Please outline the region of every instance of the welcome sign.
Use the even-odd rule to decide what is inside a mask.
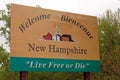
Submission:
[[[64,12],[50,10],[39,8],[35,8],[31,7],[12,4],[11,7],[11,44],[10,65],[10,69],[13,71],[47,71],[68,72],[96,72],[100,71],[100,63],[99,52],[98,37],[97,22],[96,17],[83,15],[75,14]]]

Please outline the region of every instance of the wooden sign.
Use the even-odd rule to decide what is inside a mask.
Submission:
[[[11,46],[10,61],[10,69],[13,71],[51,71],[80,72],[96,72],[100,71],[100,62],[99,49],[98,36],[97,21],[96,17],[84,15],[70,13],[57,11],[49,10],[48,9],[36,8],[31,7],[12,4],[11,7],[11,42],[10,48]]]

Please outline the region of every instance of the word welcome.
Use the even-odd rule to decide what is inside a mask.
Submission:
[[[42,20],[50,19],[50,16],[52,15],[48,14],[42,14],[44,15],[40,15],[32,18],[28,18],[26,22],[25,21],[23,25],[22,23],[19,27],[20,31],[24,32],[26,29],[27,28],[28,28],[35,23]]]

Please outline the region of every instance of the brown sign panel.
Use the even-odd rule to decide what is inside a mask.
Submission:
[[[35,8],[31,7],[12,4],[11,9],[11,40],[10,44],[11,48],[11,57],[16,57],[35,58],[48,58],[52,59],[53,58],[60,59],[64,59],[83,60],[99,60],[99,51],[98,36],[97,21],[96,17],[78,14],[75,14],[66,12],[56,11],[40,8]]]

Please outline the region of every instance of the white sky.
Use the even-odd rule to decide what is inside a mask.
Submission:
[[[110,9],[114,11],[119,8],[120,8],[120,0],[0,0],[0,10],[3,9],[5,9],[5,4],[10,3],[15,3],[24,5],[31,6],[39,5],[43,8],[45,8],[50,9],[63,11],[75,13],[84,14],[96,16],[103,13],[108,9]]]
[[[62,11],[75,13],[89,15],[95,16],[102,15],[107,9],[111,9],[112,11],[116,11],[119,7],[120,9],[120,0],[0,0],[0,10],[2,10],[6,9],[6,8],[5,4],[12,3],[14,3],[24,5],[31,6],[35,7],[35,5],[40,5],[40,7],[48,9],[50,9]],[[0,44],[3,44],[4,43],[4,39],[0,37]],[[0,27],[2,25],[1,21],[0,23]]]

